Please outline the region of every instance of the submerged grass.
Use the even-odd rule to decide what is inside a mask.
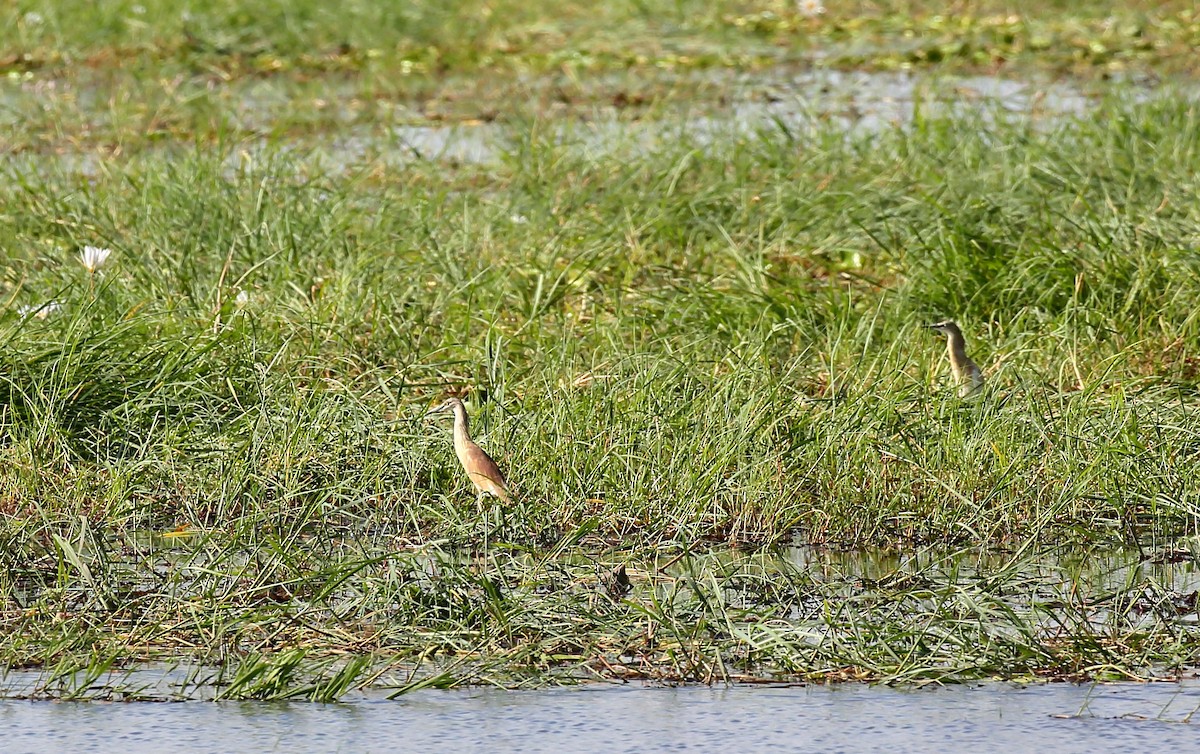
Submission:
[[[363,689],[382,689],[394,696],[419,689],[472,683],[507,685],[600,679],[681,682],[885,679],[894,682],[949,682],[979,678],[1137,679],[1174,677],[1196,663],[1195,572],[1165,563],[1179,553],[1148,560],[1136,550],[1025,555],[925,549],[863,556],[795,550],[777,554],[689,554],[640,560],[619,552],[547,558],[535,553],[497,551],[475,558],[430,547],[417,551],[366,551],[361,542],[304,540],[271,557],[211,535],[193,546],[166,548],[138,545],[104,570],[112,591],[136,590],[138,596],[109,609],[92,600],[78,584],[44,589],[7,620],[3,652],[39,665],[47,648],[57,649],[57,661],[20,695],[80,698],[228,698],[333,700]],[[141,663],[187,658],[168,684],[146,685]],[[617,563],[629,575],[624,589],[604,574]]]

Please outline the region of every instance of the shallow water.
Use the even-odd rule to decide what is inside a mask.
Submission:
[[[551,132],[556,140],[593,153],[622,155],[649,151],[683,137],[704,145],[752,135],[758,131],[782,129],[799,136],[822,121],[832,122],[847,133],[881,130],[911,123],[916,108],[927,114],[997,109],[1008,112],[1045,116],[1084,115],[1095,101],[1071,83],[1015,80],[992,76],[960,77],[818,69],[782,70],[731,75],[728,71],[700,73],[729,91],[729,104],[721,107],[703,101],[670,115],[634,121],[623,120],[616,109],[599,109],[586,118],[560,120]],[[368,158],[403,164],[414,159],[484,164],[496,160],[501,154],[516,149],[511,128],[501,124],[466,125],[397,125],[390,130],[391,140],[352,129],[340,136],[325,156],[335,165],[355,164]]]
[[[757,132],[782,130],[799,139],[826,122],[849,134],[910,125],[917,111],[928,115],[979,112],[984,123],[1002,113],[1013,113],[1036,120],[1085,115],[1095,107],[1099,94],[1067,81],[1009,79],[996,76],[959,76],[783,67],[765,71],[698,71],[687,74],[709,90],[723,92],[722,104],[702,96],[688,106],[672,106],[632,119],[618,107],[600,106],[566,115],[545,114],[552,125],[541,127],[545,137],[593,155],[623,159],[685,138],[705,145],[754,136]],[[416,123],[402,121],[396,124],[346,125],[314,139],[296,139],[285,147],[333,169],[346,170],[373,163],[401,167],[417,162],[488,165],[521,150],[520,143],[530,135],[521,128],[504,122]],[[290,106],[286,93],[265,83],[251,88],[241,103],[238,118],[241,126],[266,133]],[[102,173],[107,159],[86,150],[53,155],[34,153],[18,161],[20,169],[42,170],[50,158],[64,170],[92,177]],[[270,138],[248,140],[228,156],[227,167],[233,174],[246,158],[270,153],[281,146]],[[18,112],[31,91],[0,87],[0,108]],[[331,83],[331,100],[352,98],[354,92]],[[1155,89],[1136,85],[1128,89],[1137,100],[1150,97]],[[167,143],[151,148],[189,150],[191,146]]]
[[[423,691],[392,701],[369,699],[334,705],[295,703],[72,703],[0,701],[0,724],[5,752],[225,752],[229,751],[344,752],[426,751],[641,752],[775,749],[802,752],[1028,751],[1034,741],[1042,754],[1125,750],[1193,750],[1200,742],[1200,726],[1188,722],[1200,706],[1200,684],[1036,685],[987,684],[915,690],[850,685],[834,687],[693,687],[591,686],[533,691]]]

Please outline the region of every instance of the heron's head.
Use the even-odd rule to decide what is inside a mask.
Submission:
[[[429,416],[442,413],[454,411],[456,408],[460,410],[464,408],[461,400],[456,397],[451,397],[426,412],[426,416]]]
[[[942,335],[957,335],[961,336],[961,331],[956,323],[952,320],[946,320],[926,326],[930,329]]]

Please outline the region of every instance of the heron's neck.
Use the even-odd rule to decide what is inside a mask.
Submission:
[[[454,439],[456,443],[467,442],[471,440],[469,429],[469,421],[468,416],[464,408],[460,406],[455,406],[453,410],[454,420]]]
[[[951,332],[947,334],[947,347],[949,356],[952,363],[956,366],[960,366],[966,363],[967,358],[965,350],[965,341],[963,337],[960,333]]]

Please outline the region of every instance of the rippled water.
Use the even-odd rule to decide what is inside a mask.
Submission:
[[[424,691],[393,701],[367,699],[335,705],[296,703],[71,703],[0,701],[0,729],[4,752],[266,752],[385,752],[406,751],[639,752],[773,749],[802,752],[1021,752],[1035,745],[1042,754],[1107,751],[1194,750],[1200,743],[1200,726],[1188,722],[1200,706],[1200,684],[1037,685],[989,684],[914,690],[848,685],[833,687],[693,687],[591,686],[533,691]]]

